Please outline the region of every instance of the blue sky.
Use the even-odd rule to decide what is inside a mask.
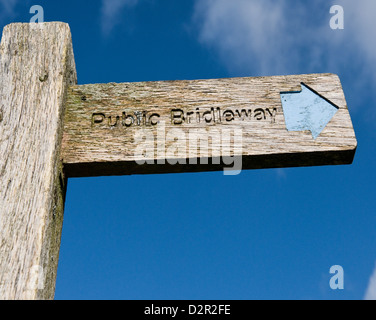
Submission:
[[[354,164],[348,166],[258,170],[244,171],[238,176],[224,176],[222,172],[187,174],[89,178],[69,180],[55,299],[353,299],[376,298],[376,200],[375,196],[376,114],[374,93],[376,88],[376,43],[374,39],[376,2],[371,0],[295,1],[247,0],[146,0],[38,1],[0,0],[0,23],[2,27],[10,22],[28,22],[32,16],[28,10],[36,3],[44,8],[45,21],[66,21],[71,27],[79,84],[96,83],[195,79],[328,72],[336,73],[340,76],[358,140],[358,148]],[[329,268],[334,265],[341,265],[345,273],[345,290],[332,291],[329,286]],[[342,5],[345,13],[345,30],[333,30],[329,27],[330,7],[334,4]]]

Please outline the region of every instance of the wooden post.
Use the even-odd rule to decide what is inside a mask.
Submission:
[[[54,299],[54,294],[63,218],[64,196],[66,188],[60,158],[60,151],[62,138],[65,98],[68,86],[76,83],[76,74],[70,30],[66,23],[44,23],[42,24],[12,24],[4,27],[0,50],[0,232],[0,299]]]

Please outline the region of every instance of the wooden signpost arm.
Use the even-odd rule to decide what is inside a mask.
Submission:
[[[339,77],[333,74],[310,74],[285,76],[174,81],[127,83],[92,84],[73,86],[68,91],[62,154],[67,177],[193,172],[222,170],[225,165],[213,163],[212,159],[223,158],[225,146],[225,132],[241,131],[241,143],[232,142],[228,144],[234,155],[242,158],[242,169],[254,169],[351,164],[357,147],[357,141]],[[210,157],[208,163],[201,164],[201,158]],[[145,165],[140,165],[142,158],[147,161]],[[170,147],[176,143],[179,147]]]
[[[76,83],[76,72],[69,26],[64,23],[44,23],[42,24],[11,24],[4,28],[0,49],[0,229],[0,299],[54,299],[54,293],[62,227],[65,185],[60,158],[65,100],[68,86]]]

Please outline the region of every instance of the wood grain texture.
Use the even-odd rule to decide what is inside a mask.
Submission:
[[[62,157],[67,175],[71,177],[90,176],[222,170],[224,163],[190,164],[189,160],[196,155],[199,159],[203,154],[188,142],[190,135],[197,139],[206,133],[216,135],[226,130],[242,129],[242,147],[241,154],[236,154],[236,147],[231,154],[243,156],[243,169],[348,164],[352,163],[357,143],[342,87],[339,78],[332,74],[313,74],[306,75],[185,81],[169,81],[114,84],[116,83],[73,86],[69,89],[63,143]],[[302,82],[336,105],[340,109],[317,139],[313,139],[310,131],[298,132],[287,131],[281,101],[280,92],[301,91]],[[177,148],[170,148],[175,142],[167,137],[171,130],[183,132],[186,138],[183,142],[186,152],[185,161],[172,165],[168,163],[138,165],[139,155],[137,151],[141,140],[135,139],[141,131],[153,136],[153,150],[144,153],[145,160],[182,159]],[[221,147],[218,143],[210,147],[209,157],[213,159],[221,156]],[[165,136],[158,134],[161,120],[165,122]],[[137,119],[136,113],[145,115]]]
[[[0,50],[1,57],[0,64],[0,225],[0,299],[52,299],[54,295],[62,225],[65,187],[60,156],[65,99],[67,87],[76,83],[76,75],[70,30],[66,23],[44,23],[42,24],[12,24],[4,27]]]

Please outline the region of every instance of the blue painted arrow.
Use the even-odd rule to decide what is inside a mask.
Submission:
[[[281,92],[281,98],[287,131],[303,131],[307,130],[311,131],[313,138],[316,139],[331,120],[338,110],[338,107],[334,104],[303,83],[301,83],[302,91],[296,92]]]

